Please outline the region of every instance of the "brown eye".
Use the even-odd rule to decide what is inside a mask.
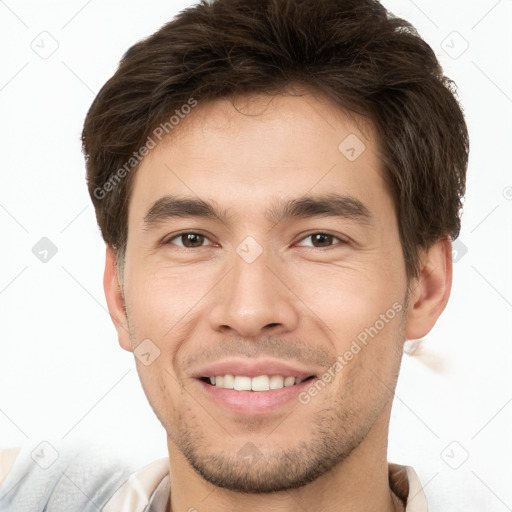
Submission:
[[[189,234],[180,235],[183,242],[183,245],[188,248],[193,248],[199,246],[201,246],[203,241],[205,237],[203,235],[191,233]]]
[[[320,234],[316,234],[312,235],[313,245],[322,247],[331,245],[334,237],[332,235],[319,233]],[[315,244],[319,244],[320,245],[315,245]]]
[[[173,243],[175,245],[186,248],[198,248],[203,247],[204,240],[208,240],[207,237],[199,233],[189,232],[185,232],[187,233],[182,233],[168,240],[166,243],[169,244]],[[182,243],[175,243],[176,240],[180,241]],[[206,245],[211,245],[210,243]]]
[[[319,233],[314,233],[307,236],[302,239],[302,241],[310,239],[312,242],[312,244],[308,246],[316,248],[329,247],[335,244],[334,241],[341,242],[343,241],[341,239],[333,235],[327,233],[317,232]]]

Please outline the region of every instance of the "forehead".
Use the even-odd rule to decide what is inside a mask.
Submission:
[[[218,203],[221,207],[237,210],[242,209],[248,219],[260,214],[266,215],[270,204],[274,205],[279,197],[285,200],[334,192],[350,196],[365,204],[371,205],[388,196],[384,173],[378,153],[378,144],[371,125],[360,117],[348,114],[323,95],[303,92],[299,95],[283,94],[273,95],[249,95],[200,103],[188,114],[184,116],[168,135],[145,157],[136,173],[130,201],[129,220],[140,222],[155,202],[166,195],[190,196]]]

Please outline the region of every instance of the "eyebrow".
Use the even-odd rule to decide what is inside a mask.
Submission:
[[[321,196],[307,196],[282,202],[273,199],[274,205],[265,211],[266,219],[276,224],[284,220],[317,217],[330,217],[353,220],[363,224],[371,225],[373,220],[369,209],[359,200],[353,196],[332,193]],[[214,204],[198,198],[170,195],[166,195],[154,202],[143,218],[144,230],[150,230],[168,220],[175,218],[185,218],[194,217],[214,220],[226,225],[236,219],[228,210],[216,208]]]

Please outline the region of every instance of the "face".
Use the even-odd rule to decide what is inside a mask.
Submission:
[[[128,235],[123,282],[129,337],[120,336],[123,347],[135,351],[138,371],[148,400],[168,434],[169,443],[210,483],[233,490],[263,493],[300,486],[315,479],[349,456],[363,441],[389,405],[399,369],[404,335],[408,284],[392,199],[385,180],[372,128],[348,116],[322,96],[311,93],[302,96],[246,97],[233,104],[226,99],[198,105],[143,161],[135,177],[129,206]]]

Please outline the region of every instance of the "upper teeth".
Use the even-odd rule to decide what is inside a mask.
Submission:
[[[278,389],[298,384],[304,380],[300,378],[277,376],[278,375],[271,376],[263,375],[251,378],[247,376],[234,376],[230,374],[222,376],[210,377],[211,384],[222,388],[238,390],[266,391],[270,389]]]

